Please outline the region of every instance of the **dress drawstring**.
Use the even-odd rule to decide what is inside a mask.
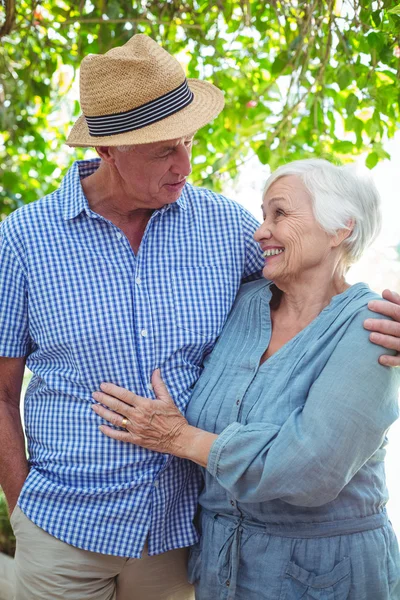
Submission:
[[[226,540],[220,550],[218,559],[219,573],[227,574],[225,578],[220,580],[229,590],[225,600],[234,600],[236,592],[238,569],[239,571],[240,552],[242,529],[242,519],[240,517]],[[217,514],[214,518],[218,518]]]

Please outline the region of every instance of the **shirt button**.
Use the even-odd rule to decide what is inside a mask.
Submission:
[[[231,499],[230,504],[234,507],[235,506],[235,502],[232,500]]]
[[[227,580],[226,582],[226,586],[229,587],[230,585],[230,580]]]
[[[118,240],[121,240],[123,236],[122,235],[119,231],[118,233],[117,231],[116,236]]]
[[[141,330],[141,333],[142,337],[146,337],[147,335],[147,331],[148,330],[145,329]]]
[[[239,405],[241,401],[239,397],[236,401],[236,405]]]
[[[156,480],[154,482],[154,487],[157,487],[155,488],[159,487],[159,482],[160,481]]]
[[[147,388],[151,391],[153,391],[153,387],[151,383],[150,382],[147,386]]]
[[[141,279],[142,278],[138,277],[135,279],[136,284],[139,285],[141,284]]]

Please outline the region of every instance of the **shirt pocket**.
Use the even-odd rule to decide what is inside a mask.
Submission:
[[[297,600],[300,598],[303,600],[345,600],[349,597],[351,580],[350,574],[351,568],[350,559],[346,556],[328,573],[317,575],[302,568],[294,562],[289,562],[286,569],[281,594],[279,600]]]
[[[233,284],[229,282],[219,266],[207,264],[195,264],[173,269],[171,273],[173,308],[173,316],[176,325],[179,329],[190,332],[211,340],[218,336],[227,317],[234,300],[236,291]]]

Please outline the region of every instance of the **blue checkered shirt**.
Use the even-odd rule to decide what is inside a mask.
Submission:
[[[25,398],[25,426],[28,443],[30,471],[17,504],[34,523],[57,538],[82,549],[123,557],[139,557],[147,537],[150,556],[195,543],[198,538],[193,524],[199,488],[199,472],[193,463],[107,438],[97,428],[104,421],[90,409],[92,392],[104,381],[110,381],[148,397],[154,397],[150,384],[152,371],[158,367],[179,409],[183,412],[201,371],[204,358],[212,349],[232,305],[241,281],[259,271],[264,261],[252,235],[258,223],[242,206],[210,191],[186,184],[179,201],[155,211],[149,221],[136,256],[122,230],[90,209],[79,180],[95,171],[99,160],[75,162],[56,192],[11,214],[1,225],[0,268],[0,357],[27,357],[27,366],[34,373]]]

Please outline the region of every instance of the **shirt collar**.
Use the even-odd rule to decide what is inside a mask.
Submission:
[[[59,192],[63,199],[64,203],[64,209],[63,216],[66,221],[74,218],[84,211],[89,213],[90,209],[89,205],[81,184],[81,179],[95,172],[100,163],[100,159],[97,158],[89,160],[81,160],[74,163],[63,180],[59,189]]]
[[[184,210],[186,210],[188,201],[187,196],[189,192],[190,184],[186,184],[183,189],[181,195],[175,203],[174,203]]]
[[[94,173],[100,164],[100,159],[97,158],[89,160],[81,160],[74,162],[72,166],[62,181],[59,191],[64,200],[65,205],[63,214],[64,220],[69,220],[73,219],[84,211],[89,214],[90,208],[81,184],[81,179]],[[186,184],[182,191],[181,195],[176,202],[171,205],[166,205],[159,210],[163,213],[175,204],[184,210],[187,208],[187,196],[191,184]]]

